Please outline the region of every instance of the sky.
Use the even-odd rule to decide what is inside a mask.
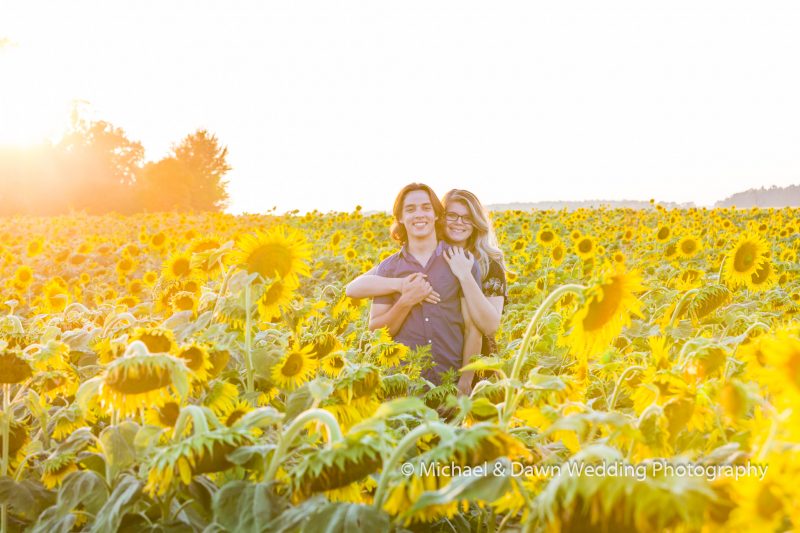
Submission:
[[[172,144],[199,128],[211,130],[229,150],[231,213],[300,210],[390,210],[396,192],[409,181],[424,181],[440,194],[453,187],[473,190],[484,203],[603,199],[660,200],[708,205],[750,187],[800,184],[800,2],[684,1],[475,2],[471,1],[203,1],[64,1],[0,0],[0,66],[0,144],[25,145],[60,137],[68,124],[72,101],[79,100],[88,117],[110,121],[145,146],[147,161],[165,157]]]

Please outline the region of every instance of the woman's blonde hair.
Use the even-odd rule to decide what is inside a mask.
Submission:
[[[473,231],[466,244],[466,248],[473,252],[481,270],[481,279],[485,279],[488,274],[491,260],[496,261],[504,271],[507,271],[504,261],[503,253],[499,247],[495,233],[488,213],[476,196],[472,193],[465,190],[454,189],[447,192],[441,199],[446,213],[448,204],[455,201],[465,203],[473,222]]]

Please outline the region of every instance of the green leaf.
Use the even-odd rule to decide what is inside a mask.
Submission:
[[[551,375],[534,373],[533,372],[528,375],[528,379],[524,386],[529,390],[563,390],[566,386],[564,382],[559,377]]]
[[[314,401],[321,402],[329,397],[332,393],[334,389],[332,382],[330,380],[322,378],[318,378],[308,383],[309,392]]]
[[[134,505],[138,499],[141,491],[141,483],[134,477],[130,475],[123,475],[107,501],[98,513],[90,531],[93,533],[118,530],[122,520],[128,509]]]
[[[44,509],[52,505],[55,501],[55,494],[45,489],[40,483],[30,480],[25,480],[18,482],[6,476],[0,477],[0,502],[6,503],[19,515],[24,518],[31,520],[35,519]]]
[[[476,361],[470,363],[461,369],[463,371],[479,371],[500,370],[505,366],[506,362],[505,360],[495,357],[482,357]]]
[[[427,507],[434,505],[445,505],[453,502],[465,500],[473,501],[478,500],[490,502],[499,498],[511,488],[511,463],[505,458],[486,465],[485,472],[478,472],[474,469],[470,471],[468,475],[464,475],[453,477],[448,485],[436,491],[425,491],[403,515],[403,519]]]
[[[133,464],[136,459],[136,448],[135,443],[139,429],[138,424],[130,421],[125,421],[118,425],[105,428],[100,434],[99,439],[103,445],[103,450],[107,464],[110,466],[110,474],[112,480],[121,472]]]
[[[371,506],[351,503],[329,503],[317,509],[311,514],[300,530],[303,533],[354,533],[387,531],[391,528],[389,518],[386,513]]]
[[[76,515],[64,510],[57,506],[52,506],[44,511],[38,518],[35,526],[31,529],[31,533],[69,533],[72,529],[76,520]]]
[[[57,506],[64,512],[70,512],[82,503],[85,510],[93,514],[97,514],[109,497],[109,492],[105,482],[101,476],[90,470],[73,472],[66,476],[59,490]]]
[[[212,508],[215,521],[229,531],[240,533],[252,532],[256,533],[267,530],[267,524],[272,518],[283,506],[276,496],[272,493],[270,484],[260,483],[256,484],[239,480],[227,483],[213,497]]]
[[[302,412],[310,408],[313,402],[308,386],[304,385],[290,394],[286,404],[285,412],[286,416],[283,424],[287,424]]]

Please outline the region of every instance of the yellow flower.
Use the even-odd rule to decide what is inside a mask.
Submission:
[[[752,233],[746,233],[741,236],[725,259],[723,266],[723,279],[729,284],[735,286],[746,285],[752,281],[752,277],[768,260],[767,253],[769,249],[767,245],[759,235]]]
[[[277,277],[296,283],[299,276],[308,276],[309,268],[306,262],[311,257],[311,248],[301,233],[293,229],[283,226],[276,226],[265,233],[258,230],[255,235],[247,234],[240,237],[236,248],[229,259],[234,263],[243,266],[248,273],[257,273],[266,279],[272,279]]]
[[[279,362],[272,368],[271,375],[273,381],[278,387],[289,390],[295,389],[310,379],[315,373],[318,367],[319,362],[311,356],[313,348],[312,346],[301,347],[296,344],[290,348]]]
[[[634,294],[643,290],[640,277],[637,273],[618,270],[604,278],[601,282],[588,290],[586,294],[585,302],[572,318],[572,330],[569,335],[568,342],[578,356],[587,356],[606,347],[621,332],[622,328],[630,324],[630,315],[640,315],[641,303]]]

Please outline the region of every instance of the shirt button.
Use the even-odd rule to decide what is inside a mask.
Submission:
[[[430,338],[428,341],[429,344],[433,342],[432,341]]]
[[[428,322],[429,320],[429,318],[427,317],[425,317],[425,322]]]

